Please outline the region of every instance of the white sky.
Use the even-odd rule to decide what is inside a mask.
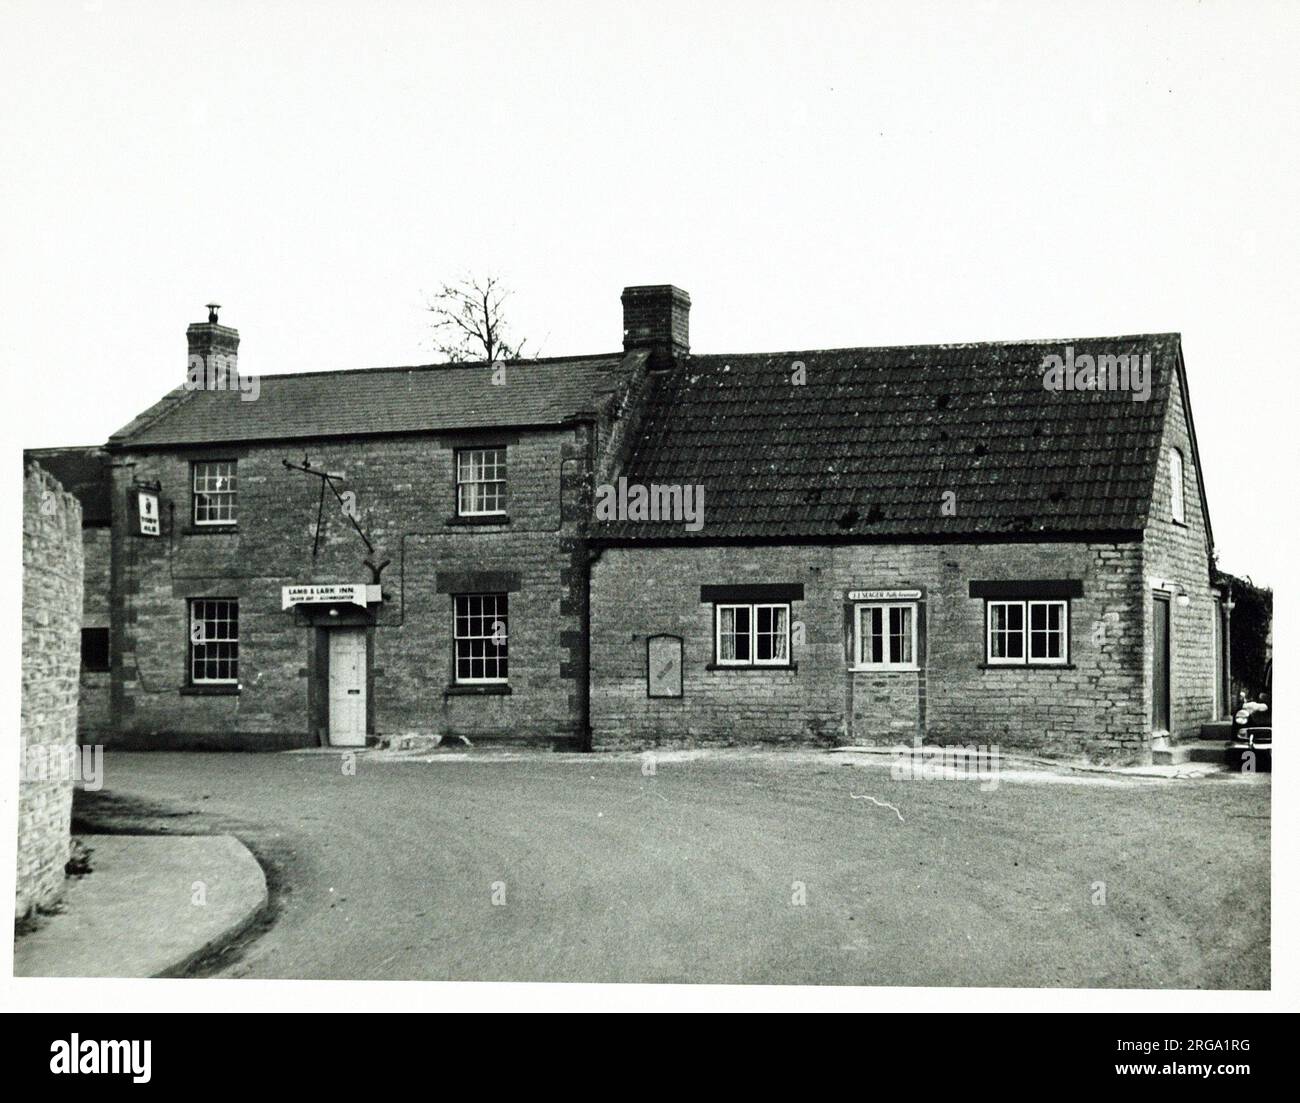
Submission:
[[[422,292],[468,270],[500,273],[514,289],[512,320],[549,355],[616,350],[621,342],[620,291],[625,284],[674,282],[692,293],[692,348],[714,352],[1181,330],[1221,565],[1272,583],[1288,557],[1274,519],[1293,508],[1284,475],[1296,470],[1293,350],[1297,343],[1297,142],[1300,5],[1281,3],[747,3],[540,4],[472,3],[6,3],[0,15],[0,294],[0,366],[22,400],[6,404],[10,447],[99,442],[184,377],[186,328],[213,298],[242,336],[241,371],[265,373],[427,362],[431,358]]]

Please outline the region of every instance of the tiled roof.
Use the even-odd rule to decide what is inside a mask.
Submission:
[[[111,520],[111,475],[109,456],[99,447],[87,446],[60,448],[32,449],[24,451],[24,460],[36,462],[62,485],[63,489],[77,498],[81,505],[83,525],[108,525]]]
[[[238,391],[177,389],[110,438],[111,445],[138,447],[344,435],[367,435],[465,428],[560,424],[593,407],[594,397],[611,386],[614,372],[625,362],[623,354],[505,362],[505,384],[493,384],[493,366],[485,364],[437,365],[262,376],[257,400],[245,401]]]
[[[680,522],[621,521],[598,524],[596,537],[621,541],[654,538],[689,540],[999,536],[1039,538],[1057,534],[1140,530],[1146,521],[1169,387],[1180,371],[1180,342],[1177,333],[1098,339],[854,349],[766,354],[688,356],[651,380],[645,413],[622,473],[630,484],[696,484],[704,486],[704,527],[692,533]],[[1043,386],[1043,357],[1064,354],[1069,345],[1079,354],[1152,354],[1151,398],[1142,402],[1126,391],[1050,391]],[[795,385],[795,364],[803,363],[806,383]]]

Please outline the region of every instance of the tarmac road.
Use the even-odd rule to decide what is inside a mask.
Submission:
[[[1102,778],[1006,781],[990,792],[974,781],[893,781],[887,768],[811,752],[660,756],[650,777],[637,756],[535,754],[514,758],[445,754],[432,761],[382,761],[362,754],[350,776],[335,755],[109,752],[103,794],[78,794],[80,819],[98,829],[235,833],[263,860],[275,903],[274,924],[205,965],[206,976],[288,978],[1018,986],[1257,988],[1268,987],[1270,777],[1264,775],[1161,781]]]

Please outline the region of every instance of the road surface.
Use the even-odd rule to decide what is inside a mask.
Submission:
[[[278,978],[1250,988],[1269,985],[1269,776],[1150,782],[1112,779],[1005,781],[990,792],[974,781],[893,781],[887,768],[810,752],[662,757],[649,775],[636,755],[533,755],[512,759],[447,754],[431,762],[357,760],[353,775],[335,755],[109,753],[103,793],[78,795],[81,823],[98,829],[237,834],[267,867],[275,905],[269,925],[203,967],[206,976]]]

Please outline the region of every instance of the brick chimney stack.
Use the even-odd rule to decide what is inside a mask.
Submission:
[[[625,350],[650,349],[660,363],[668,356],[674,360],[689,353],[689,323],[690,297],[687,292],[673,285],[648,285],[625,288],[622,293]]]
[[[209,303],[207,323],[191,323],[187,329],[188,354],[187,379],[192,387],[196,378],[204,380],[207,388],[211,388],[217,380],[219,388],[234,385],[238,375],[237,352],[240,338],[238,330],[218,323],[219,304]]]

